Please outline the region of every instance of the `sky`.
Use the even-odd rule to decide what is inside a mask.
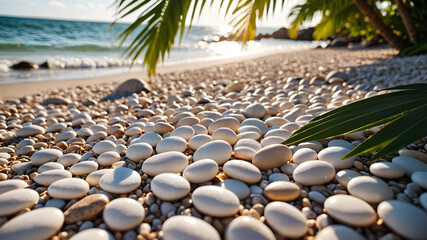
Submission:
[[[0,15],[30,17],[55,19],[80,20],[111,22],[116,18],[114,18],[115,8],[111,5],[115,0],[0,0]],[[288,0],[284,8],[278,7],[272,17],[259,21],[258,26],[271,27],[289,27],[290,21],[287,16],[292,6],[296,4],[299,0]],[[218,15],[219,3],[211,8],[206,8],[201,17],[197,16],[194,25],[213,26],[224,25],[228,23],[230,19],[225,18]],[[123,22],[132,22],[137,16],[133,14]],[[311,26],[311,23],[306,26]]]

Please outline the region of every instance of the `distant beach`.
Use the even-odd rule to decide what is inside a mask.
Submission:
[[[125,49],[131,42],[126,41],[121,49],[118,42],[113,41],[129,24],[118,23],[109,31],[111,23],[39,19],[8,17],[0,17],[0,84],[50,81],[91,78],[101,77],[141,71],[142,59],[137,59],[133,68],[129,68],[131,60],[122,55]],[[230,29],[226,27],[208,27],[194,26],[190,32],[184,36],[180,45],[176,45],[171,51],[170,55],[165,59],[165,66],[187,63],[201,62],[249,55],[258,53],[300,49],[312,49],[323,42],[264,39],[260,41],[250,41],[243,51],[239,43],[226,41],[216,42],[220,36],[226,35]],[[49,69],[40,68],[36,71],[14,71],[9,67],[21,61],[28,61],[38,64],[49,63]],[[272,33],[276,28],[261,28],[257,32],[262,33]]]

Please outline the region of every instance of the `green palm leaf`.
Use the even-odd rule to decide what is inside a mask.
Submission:
[[[215,0],[210,0],[206,6],[207,0],[116,0],[115,2],[117,9],[117,20],[111,25],[113,26],[117,21],[126,17],[133,13],[139,13],[138,19],[121,33],[116,40],[119,40],[121,47],[133,32],[139,31],[123,54],[132,59],[132,65],[141,54],[145,52],[144,56],[143,65],[148,68],[148,76],[155,74],[157,63],[164,60],[171,48],[175,43],[175,37],[179,31],[180,41],[183,37],[186,24],[189,25],[189,31],[197,11],[201,14],[203,9],[208,5],[212,6]],[[264,15],[271,10],[274,12],[278,0],[230,0],[227,5],[225,0],[216,0],[220,2],[220,8],[226,7],[226,15],[232,13],[232,19],[231,23],[234,29],[234,38],[244,43],[255,38],[256,26],[256,21],[262,19]],[[234,11],[230,8],[237,2]],[[286,1],[282,0],[282,8]],[[142,30],[138,29],[142,26]]]
[[[366,152],[375,151],[379,150],[370,160],[375,160],[387,154],[397,150],[427,135],[427,128],[423,127],[427,120],[427,84],[415,84],[411,85],[406,85],[388,89],[386,90],[399,90],[394,92],[379,95],[366,99],[354,102],[331,111],[315,118],[297,131],[288,139],[283,144],[294,144],[308,141],[319,140],[343,134],[359,131],[383,124],[387,124],[384,128],[369,138],[344,157],[345,158],[359,155]]]

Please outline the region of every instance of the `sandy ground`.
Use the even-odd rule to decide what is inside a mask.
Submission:
[[[70,88],[80,86],[85,86],[97,84],[112,83],[120,83],[131,78],[142,78],[148,81],[145,72],[137,72],[135,73],[129,73],[95,78],[68,80],[25,83],[7,84],[0,85],[0,99],[18,98],[29,95],[40,93],[47,90],[66,88]],[[230,63],[241,62],[247,60],[255,59],[269,56],[273,56],[277,54],[277,52],[266,52],[264,53],[260,53],[244,56],[200,62],[196,63],[186,63],[170,66],[159,66],[157,72],[158,74],[162,74],[196,70],[211,67],[211,66],[224,65]],[[300,51],[283,51],[282,54],[289,54],[295,52],[307,51],[305,49]]]

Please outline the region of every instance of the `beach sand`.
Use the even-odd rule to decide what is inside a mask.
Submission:
[[[426,237],[427,208],[426,175],[414,171],[427,171],[427,137],[417,141],[371,165],[371,152],[340,161],[352,149],[373,134],[378,128],[343,135],[338,137],[288,146],[280,144],[311,119],[337,107],[378,94],[375,90],[396,85],[427,82],[427,55],[394,59],[395,51],[391,49],[351,50],[316,49],[307,51],[297,51],[162,68],[150,83],[152,89],[117,99],[103,101],[123,80],[140,75],[123,75],[94,79],[1,86],[1,92],[6,99],[0,100],[0,232],[0,239],[32,239],[36,236],[41,239],[93,239],[102,236],[111,239],[184,239],[206,237],[213,240],[262,236],[266,239],[302,238],[341,239],[421,239]],[[59,105],[41,103],[51,97]]]
[[[394,83],[399,84],[399,80],[413,75],[415,82],[427,82],[425,71],[426,62],[425,57],[403,58],[392,58],[396,54],[396,50],[388,49],[352,50],[342,49],[314,49],[310,50],[284,51],[260,53],[247,56],[193,63],[189,63],[171,66],[159,66],[158,71],[160,77],[169,74],[176,75],[185,72],[189,78],[193,78],[189,72],[197,70],[197,75],[206,70],[211,71],[213,66],[220,66],[220,75],[211,77],[217,80],[219,76],[223,76],[222,81],[229,81],[244,76],[256,76],[263,73],[276,77],[303,77],[324,76],[331,71],[345,71],[353,69],[354,73],[349,83],[363,83],[369,85],[378,83],[388,85]],[[47,90],[60,89],[102,84],[116,84],[131,78],[141,78],[148,80],[144,72],[94,78],[74,80],[8,84],[0,85],[0,99],[17,98],[34,94],[39,94]],[[184,81],[191,81],[191,79],[180,79]],[[238,77],[235,73],[237,70],[240,74]],[[247,69],[246,73],[241,69]]]

